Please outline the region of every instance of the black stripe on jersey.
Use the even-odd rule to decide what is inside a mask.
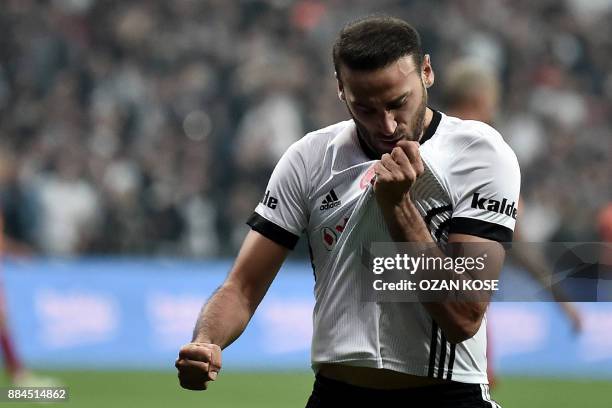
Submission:
[[[450,205],[446,205],[438,207],[433,208],[428,211],[427,212],[424,218],[424,221],[427,226],[429,226],[429,224],[433,218],[435,216],[446,211],[452,211],[452,205],[448,204]]]
[[[430,350],[429,366],[428,375],[430,377],[434,377],[434,373],[437,344],[438,334],[438,326],[436,322],[432,319],[432,327],[431,331],[432,333],[431,337]]]
[[[436,242],[439,242],[443,233],[447,229],[449,224],[450,224],[452,219],[449,218],[441,223],[438,227],[438,229],[434,232]]]
[[[331,197],[333,201],[337,201],[339,200],[336,194],[333,189],[331,189],[329,194]]]
[[[450,380],[452,379],[453,367],[454,367],[455,355],[456,344],[451,344],[450,348],[449,361],[447,375],[446,380]]]
[[[258,213],[254,212],[252,216],[248,219],[247,223],[253,230],[258,232],[267,238],[289,249],[294,249],[300,237],[288,231],[259,215]]]
[[[315,281],[315,283],[317,278],[316,274],[316,271],[314,261],[314,257],[312,247],[310,243],[310,239],[308,236],[308,246],[310,262],[312,267],[313,275]]]
[[[441,379],[443,378],[447,347],[447,341],[443,331],[441,334],[441,346],[439,362],[438,367],[437,378]]]
[[[459,217],[451,219],[449,234],[452,233],[458,233],[477,236],[483,238],[502,243],[511,243],[513,238],[513,231],[509,228],[498,224],[471,218]]]

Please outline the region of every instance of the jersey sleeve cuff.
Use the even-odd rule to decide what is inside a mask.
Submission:
[[[497,224],[477,219],[461,217],[451,218],[449,230],[449,234],[456,233],[471,235],[476,236],[494,241],[510,246],[513,239],[513,232],[510,228]]]
[[[299,239],[299,236],[295,235],[263,217],[256,212],[254,212],[248,220],[247,223],[251,228],[264,236],[280,245],[292,250],[294,249]]]

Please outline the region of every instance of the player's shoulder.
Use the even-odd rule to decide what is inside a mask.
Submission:
[[[299,141],[306,145],[321,144],[327,144],[331,141],[337,136],[353,130],[354,128],[354,122],[351,120],[346,120],[328,126],[308,133]]]
[[[449,116],[443,114],[439,130],[440,135],[444,138],[447,143],[454,143],[467,145],[480,142],[490,144],[506,144],[500,133],[493,127],[483,122],[475,120],[466,120],[455,117]]]
[[[453,152],[456,157],[459,153],[463,152],[472,156],[480,153],[484,155],[493,153],[495,155],[499,154],[516,160],[515,154],[499,132],[491,126],[483,122],[475,120],[465,120],[451,116],[443,115],[439,128],[439,142],[447,149]]]
[[[318,156],[335,143],[349,137],[355,128],[354,122],[351,120],[346,120],[308,133],[303,137],[292,145],[290,149],[298,152],[304,157]]]

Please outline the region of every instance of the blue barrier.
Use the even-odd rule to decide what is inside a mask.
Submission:
[[[223,280],[230,266],[228,261],[202,261],[125,259],[37,260],[4,262],[4,278],[8,301],[10,323],[20,351],[27,363],[40,368],[115,369],[171,369],[179,347],[190,340],[193,325],[202,304]],[[493,347],[492,362],[500,373],[567,376],[612,377],[612,303],[578,304],[585,317],[585,332],[575,337],[554,303],[500,303],[492,304],[489,317]],[[223,366],[230,369],[307,369],[309,365],[310,339],[312,332],[313,280],[310,266],[305,263],[288,263],[282,269],[244,334],[223,353]]]

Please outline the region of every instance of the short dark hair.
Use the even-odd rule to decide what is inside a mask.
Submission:
[[[400,19],[387,16],[370,16],[347,24],[340,32],[333,47],[333,61],[337,76],[340,77],[340,66],[344,65],[353,70],[368,71],[383,68],[405,56],[412,55],[417,67],[421,67],[423,60],[423,52],[419,34],[411,25]]]

